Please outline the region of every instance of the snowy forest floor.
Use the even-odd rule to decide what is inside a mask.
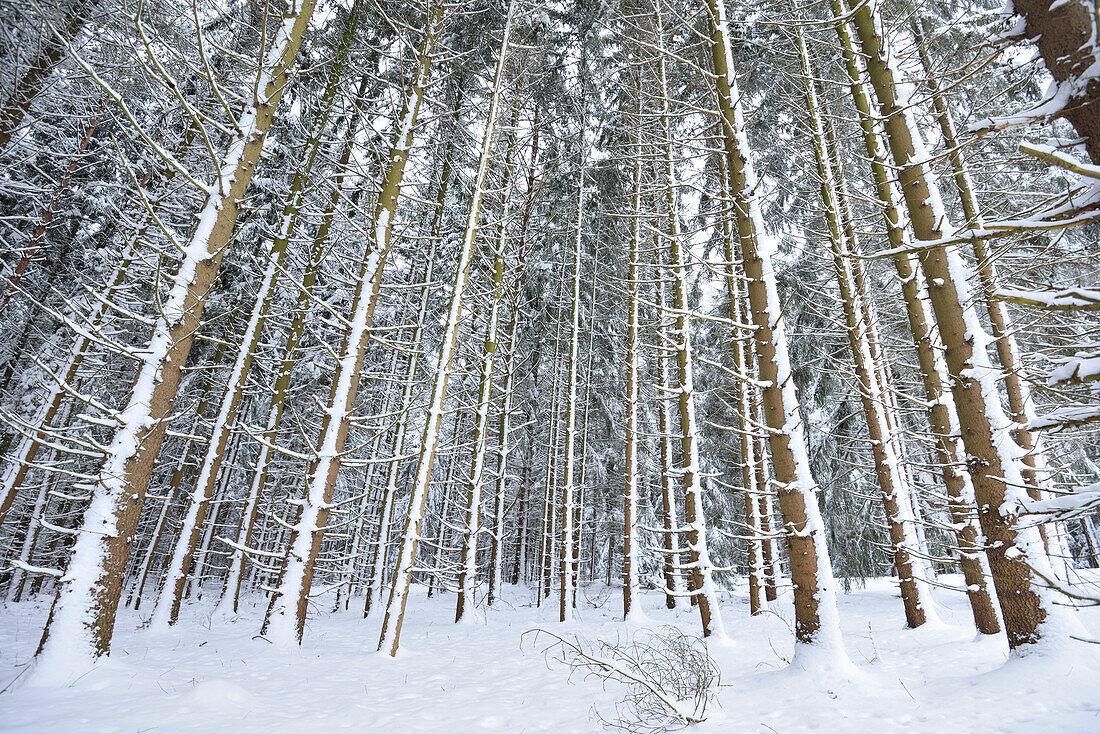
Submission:
[[[17,683],[0,696],[0,730],[28,732],[387,732],[603,732],[593,710],[610,715],[624,692],[617,685],[575,675],[547,659],[523,632],[537,627],[606,640],[630,634],[619,618],[620,592],[594,585],[581,591],[575,624],[557,625],[555,599],[534,608],[530,590],[507,587],[504,602],[461,627],[453,624],[453,594],[427,599],[421,588],[410,601],[399,657],[392,659],[375,651],[381,613],[363,621],[360,610],[315,615],[300,649],[280,649],[255,636],[262,608],[250,607],[236,618],[212,622],[210,608],[200,602],[187,607],[179,625],[163,635],[139,628],[148,611],[120,613],[111,657],[64,689],[44,689]],[[896,589],[887,578],[840,596],[840,608],[849,654],[860,670],[855,680],[827,680],[784,664],[792,649],[790,593],[772,607],[777,612],[750,618],[744,589],[723,595],[723,612],[730,640],[709,647],[722,672],[722,688],[707,722],[691,729],[693,733],[736,732],[1100,732],[1100,646],[1072,641],[1058,653],[1010,660],[1000,639],[976,639],[962,594],[937,591],[945,626],[906,630]],[[48,606],[42,600],[0,608],[0,688],[20,672],[35,648]],[[699,620],[693,610],[667,611],[660,593],[647,592],[642,605],[653,626],[672,623],[695,635]],[[1091,635],[1100,638],[1100,609],[1087,609],[1079,614]]]

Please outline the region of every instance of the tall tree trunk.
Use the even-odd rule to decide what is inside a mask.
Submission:
[[[560,383],[561,372],[559,365],[560,340],[555,329],[555,350],[552,363],[553,377],[546,458],[544,465],[544,487],[543,510],[540,528],[540,538],[538,562],[539,579],[537,593],[537,605],[541,607],[541,600],[549,597],[552,585],[553,563],[553,550],[556,537],[556,506],[555,499],[557,483],[558,459],[558,441],[560,429],[561,396]],[[565,267],[563,258],[557,302],[561,303],[565,282],[564,273]]]
[[[642,230],[642,187],[643,183],[642,140],[642,76],[639,70],[636,82],[637,116],[633,152],[633,185],[631,197],[631,228],[628,273],[627,377],[626,382],[624,463],[625,489],[623,497],[623,618],[629,620],[638,614],[634,606],[640,595],[639,579],[640,561],[637,519],[639,503],[639,466],[638,455],[640,351],[640,313],[641,297],[640,266]],[[669,600],[673,597],[666,591]]]
[[[958,417],[953,396],[945,386],[948,380],[946,366],[935,348],[934,322],[921,272],[914,256],[907,251],[912,243],[904,224],[893,182],[894,174],[886,158],[887,152],[876,125],[877,112],[862,78],[862,67],[847,22],[836,25],[850,91],[857,111],[879,203],[881,207],[891,248],[899,252],[893,258],[905,305],[907,318],[916,349],[924,394],[929,407],[929,419],[937,462],[941,467],[968,597],[976,627],[984,634],[998,634],[1001,630],[1000,617],[989,582],[990,568],[984,553],[984,538],[976,517],[974,490],[969,473],[961,469],[964,464],[964,452],[959,435]],[[832,9],[838,17],[843,14],[843,6],[835,2]]]
[[[914,569],[914,551],[918,546],[909,488],[891,437],[892,421],[886,416],[889,405],[885,392],[889,387],[881,382],[882,372],[874,360],[868,335],[870,306],[861,302],[863,296],[856,288],[850,264],[852,253],[841,218],[835,178],[816,89],[815,71],[811,64],[803,31],[799,28],[797,34],[798,53],[805,86],[805,101],[809,118],[821,196],[848,339],[887,522],[894,568],[897,573],[908,627],[915,628],[935,617],[935,606],[925,581]]]
[[[515,107],[506,128],[505,161],[501,181],[503,199],[493,258],[492,272],[485,329],[484,355],[481,361],[471,470],[467,487],[467,501],[465,523],[463,532],[456,605],[456,622],[461,622],[468,607],[472,607],[474,590],[477,585],[477,571],[478,539],[481,529],[480,509],[489,445],[490,410],[492,401],[493,373],[495,369],[501,305],[506,287],[505,279],[508,257],[507,225],[510,214],[512,182],[516,156],[515,131],[519,108]],[[498,494],[494,504],[503,513],[502,497]],[[494,528],[496,515],[494,510]]]
[[[762,596],[765,586],[764,549],[766,541],[762,532],[763,487],[758,485],[756,472],[757,464],[752,391],[756,389],[751,383],[749,361],[752,356],[751,338],[737,333],[732,346],[732,366],[736,381],[737,409],[739,416],[739,442],[742,482],[745,501],[746,526],[749,533],[748,549],[749,565],[748,583],[749,587],[750,614],[755,615],[764,611]],[[723,236],[722,241],[726,272],[725,276],[729,319],[735,324],[745,324],[745,306],[738,280],[740,276],[735,268],[734,233],[729,216],[722,215]],[[720,160],[720,165],[724,199],[728,199],[729,184],[724,160]]]
[[[666,68],[661,0],[656,0],[654,38],[658,49],[656,61],[662,165],[661,176],[667,220],[667,262],[672,274],[672,309],[673,321],[671,350],[675,352],[676,376],[675,394],[678,402],[682,467],[678,471],[684,484],[686,538],[690,586],[699,610],[703,636],[726,637],[713,578],[715,568],[709,553],[706,522],[703,503],[702,469],[699,444],[700,438],[696,415],[692,337],[693,328],[688,299],[688,258],[680,227],[678,183]]]
[[[155,560],[156,551],[167,526],[168,515],[179,494],[192,452],[196,447],[196,440],[188,440],[178,461],[169,481],[161,510],[151,536],[150,543],[140,565],[135,586],[131,590],[135,611],[140,608],[145,587]],[[212,392],[215,386],[211,378],[207,383],[195,407],[195,421],[191,432],[196,434],[206,413]],[[220,365],[225,350],[225,341],[217,345],[213,361],[214,366]]]
[[[148,347],[142,353],[139,371],[99,475],[93,482],[94,494],[72,554],[69,573],[62,580],[39,647],[35,677],[41,681],[67,680],[73,673],[74,655],[87,663],[108,653],[123,579],[144,496],[166,428],[165,418],[173,405],[185,361],[200,322],[209,289],[218,272],[246,192],[315,5],[315,0],[294,0],[283,14],[282,22],[262,61],[252,100],[237,123],[237,132],[219,165],[219,175],[195,221],[194,230],[182,254],[180,266],[158,316]]]
[[[504,373],[501,389],[501,404],[497,418],[498,442],[496,452],[497,460],[494,497],[493,528],[491,536],[489,585],[486,602],[491,607],[499,595],[503,578],[505,516],[507,511],[508,467],[508,457],[511,451],[511,416],[513,409],[513,395],[515,387],[515,358],[518,346],[517,334],[519,317],[522,306],[519,296],[522,290],[521,278],[518,274],[514,283],[514,298],[504,340]]]
[[[504,81],[512,24],[516,9],[516,0],[510,0],[504,26],[478,163],[474,179],[465,228],[453,289],[434,377],[414,483],[410,494],[408,515],[378,647],[394,657],[399,647],[400,636],[419,539],[426,497],[439,438],[439,430],[461,319],[466,287],[475,239],[479,229],[482,199],[505,85]]]
[[[585,173],[583,124],[578,164],[578,177],[576,199],[576,231],[573,244],[573,259],[571,285],[571,316],[569,349],[567,357],[565,396],[565,443],[563,459],[561,547],[559,570],[559,622],[572,622],[575,591],[573,578],[576,486],[577,401],[580,354],[580,334],[582,255],[584,236],[584,215],[585,199],[584,195]]]
[[[508,457],[511,451],[511,419],[516,381],[516,359],[518,348],[519,321],[523,304],[523,277],[526,265],[528,232],[536,193],[535,181],[538,168],[539,144],[538,116],[536,112],[530,146],[530,158],[526,190],[526,199],[520,229],[516,255],[517,269],[512,289],[511,313],[505,339],[504,368],[501,402],[497,431],[498,435],[496,489],[491,553],[492,565],[487,601],[491,607],[501,588],[503,563]],[[525,513],[523,483],[519,490],[520,514]],[[503,236],[507,218],[503,217],[501,232]]]
[[[662,347],[655,356],[658,428],[658,444],[662,505],[664,572],[666,587],[666,607],[672,609],[694,602],[682,602],[685,586],[682,571],[682,554],[674,476],[673,414],[671,407],[674,391],[667,356],[663,351],[663,343],[668,340],[662,315],[667,311],[667,298],[663,270],[658,270],[655,282],[658,325],[658,338],[662,343]]]
[[[529,527],[528,522],[529,488],[528,483],[531,465],[532,452],[529,448],[524,461],[524,465],[521,474],[517,502],[517,518],[516,549],[510,582],[514,585],[520,584],[524,579],[527,572]]]
[[[985,239],[975,236],[971,239],[978,274],[998,358],[1004,374],[1001,382],[1008,399],[1009,416],[1014,423],[1025,426],[1037,416],[1028,383],[1021,376],[1021,357],[1006,303],[992,298],[1000,283],[995,260]],[[966,227],[975,230],[984,230],[984,222],[973,182],[970,175],[947,102],[933,73],[932,65],[924,45],[924,37],[919,27],[913,27],[934,109],[966,222]],[[1031,498],[1038,501],[1047,483],[1045,455],[1039,447],[1034,433],[1024,428],[1012,430],[1013,440],[1027,453],[1023,458],[1022,474]],[[1052,553],[1046,526],[1042,524],[1039,528],[1048,556]]]
[[[372,571],[364,602],[364,617],[369,615],[375,599],[380,596],[383,580],[393,509],[400,469],[409,427],[409,417],[415,393],[419,360],[416,352],[407,355],[401,401],[391,451],[394,460],[388,466],[386,484],[383,493],[377,528],[372,546]],[[436,196],[435,209],[431,226],[429,251],[426,255],[417,316],[410,343],[418,350],[422,342],[432,288],[434,272],[451,173],[451,158],[453,147],[454,134],[449,137],[442,156],[442,168]]]
[[[443,4],[437,4],[429,10],[414,77],[399,123],[397,139],[389,157],[390,165],[375,211],[373,234],[357,280],[356,291],[316,445],[298,520],[291,534],[286,564],[264,626],[264,633],[277,642],[301,641],[304,630],[310,589],[344,449],[354,411],[359,380],[386,263],[389,256],[393,221],[405,168],[414,140],[416,120],[428,81],[435,44],[444,29],[445,13]],[[342,194],[337,186],[329,203],[330,213],[339,202]],[[326,236],[332,219],[326,219],[316,237]]]
[[[817,650],[821,664],[847,664],[839,624],[833,577],[817,495],[817,486],[811,474],[801,418],[791,370],[781,306],[772,261],[772,250],[762,239],[764,227],[756,195],[757,186],[733,64],[724,0],[706,0],[711,22],[711,43],[717,95],[742,260],[755,332],[759,378],[766,386],[762,392],[765,419],[769,429],[769,442],[789,552],[791,578],[794,591],[796,650],[794,663],[807,659]]]
[[[298,294],[290,326],[286,334],[282,356],[277,370],[271,399],[257,457],[252,468],[252,474],[236,542],[231,546],[233,551],[226,579],[226,588],[221,606],[231,604],[233,613],[237,611],[246,560],[253,547],[253,534],[269,477],[283,412],[285,408],[293,371],[297,358],[297,349],[304,334],[308,319],[308,310],[327,243],[324,239],[315,238],[309,254],[306,269],[298,286]]]
[[[503,294],[506,263],[506,239],[501,231],[494,257],[489,308],[485,328],[484,355],[481,361],[477,407],[476,412],[472,466],[467,487],[467,501],[458,584],[456,607],[456,622],[462,621],[467,608],[473,606],[473,593],[477,583],[477,568],[478,538],[481,528],[480,507],[488,449],[490,409],[500,316],[500,302]],[[504,187],[508,187],[509,175],[506,171]]]
[[[154,628],[163,628],[177,621],[185,583],[190,572],[203,524],[229,438],[236,426],[238,411],[245,389],[253,357],[258,347],[271,307],[277,281],[283,271],[283,261],[298,219],[308,180],[332,110],[355,31],[361,3],[356,1],[348,14],[342,39],[331,67],[311,136],[306,145],[306,158],[293,179],[282,213],[280,231],[266,252],[267,265],[263,273],[244,332],[238,338],[239,347],[214,420],[212,431],[169,564],[166,569],[165,582],[150,625]],[[347,137],[333,183],[334,192],[325,220],[333,215],[332,209],[338,199],[350,158],[358,119],[348,125]],[[358,97],[365,91],[366,81],[364,77]]]
[[[1009,448],[1011,424],[1001,408],[987,342],[970,295],[967,267],[954,247],[928,244],[918,254],[943,343],[971,479],[974,486],[980,521],[988,542],[987,553],[1011,648],[1038,642],[1042,636],[1040,625],[1055,612],[1048,592],[1040,590],[1034,581],[1051,573],[1037,529],[1017,526],[1016,517],[1027,498],[1019,465]],[[891,51],[879,18],[868,4],[858,5],[851,16],[884,121],[887,139],[918,244],[940,240],[952,231],[911,107],[899,95]]]

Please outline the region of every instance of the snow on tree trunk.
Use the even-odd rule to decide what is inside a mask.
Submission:
[[[877,129],[875,117],[877,113],[862,79],[862,64],[857,55],[848,25],[837,22],[837,30],[853,103],[857,110],[877,194],[884,218],[891,248],[899,252],[893,258],[905,305],[907,318],[916,349],[924,394],[929,407],[929,417],[937,463],[941,466],[967,593],[976,627],[982,634],[998,634],[1001,630],[999,609],[994,600],[995,593],[990,585],[990,568],[984,552],[984,537],[977,521],[973,487],[968,473],[962,470],[964,451],[959,438],[958,419],[953,396],[945,387],[948,381],[946,366],[935,348],[934,320],[923,279],[914,256],[908,253],[911,243],[909,233],[899,207],[893,172],[886,159],[887,152]],[[838,16],[844,13],[840,6],[834,3],[833,10]]]
[[[641,256],[643,163],[642,158],[642,75],[638,71],[636,93],[638,105],[633,155],[633,186],[631,198],[631,227],[628,274],[627,376],[626,381],[624,461],[625,490],[623,500],[623,612],[625,620],[630,621],[636,614],[635,601],[639,599],[639,579],[640,559],[637,521],[639,501],[639,471],[638,448],[640,351],[640,312],[641,290],[639,260]]]
[[[138,372],[125,407],[117,415],[118,426],[96,479],[88,485],[94,496],[85,513],[66,575],[62,578],[39,649],[34,680],[43,683],[63,682],[109,650],[124,573],[146,490],[166,428],[164,419],[172,408],[183,368],[202,314],[209,288],[217,274],[245,194],[314,8],[315,0],[294,0],[284,12],[282,20],[262,60],[252,99],[236,123],[236,134],[220,161],[217,180],[209,186],[205,203],[195,219],[194,229],[180,256],[179,268],[159,312],[148,346],[141,352]]]
[[[331,69],[307,147],[306,159],[293,180],[282,213],[279,230],[266,255],[268,262],[261,279],[247,324],[239,339],[240,346],[220,403],[188,508],[181,522],[180,533],[166,572],[165,582],[151,624],[152,628],[163,628],[176,622],[187,577],[191,570],[197,544],[209,501],[213,493],[229,437],[233,431],[253,358],[270,312],[276,281],[283,271],[283,261],[299,217],[308,182],[336,96],[350,45],[353,40],[360,5],[357,1],[349,13],[341,43]],[[357,124],[348,126],[348,137],[333,185],[339,192],[351,151],[351,144]],[[330,211],[326,212],[326,221],[332,216],[330,201]]]
[[[575,592],[573,572],[575,546],[574,533],[576,454],[578,373],[579,374],[582,255],[584,234],[585,180],[583,131],[582,131],[576,200],[576,214],[571,285],[571,316],[569,350],[567,357],[565,397],[565,441],[561,490],[562,508],[561,542],[559,572],[559,622],[572,622]]]
[[[1002,383],[1008,399],[1009,417],[1015,423],[1026,426],[1037,417],[1028,382],[1022,375],[1021,355],[1015,336],[1016,328],[1011,319],[1005,302],[991,297],[998,289],[1000,280],[995,259],[990,252],[987,241],[980,237],[973,237],[971,243],[998,359],[1004,372]],[[923,32],[915,26],[915,35],[935,113],[966,222],[966,228],[983,231],[985,226],[974,185],[962,151],[947,102],[934,76],[931,62],[923,43]],[[1038,443],[1035,433],[1025,428],[1017,428],[1012,431],[1013,440],[1024,450],[1022,474],[1032,500],[1040,500],[1051,486],[1045,455]],[[1041,525],[1039,529],[1048,555],[1053,563],[1068,556],[1063,548],[1050,548],[1054,526]]]
[[[797,39],[801,71],[804,77],[806,107],[809,117],[820,190],[850,349],[853,361],[891,542],[894,567],[897,573],[908,626],[913,629],[936,617],[935,605],[925,579],[914,568],[920,568],[913,555],[919,551],[909,485],[901,467],[895,444],[891,439],[892,426],[886,412],[889,404],[884,391],[889,388],[880,382],[881,371],[873,358],[868,336],[870,323],[864,314],[870,313],[869,305],[861,303],[862,294],[857,291],[849,260],[853,254],[842,223],[835,178],[815,84],[815,78],[803,32],[798,28]]]
[[[53,370],[53,382],[33,422],[33,431],[27,431],[13,455],[6,457],[6,467],[0,477],[0,524],[2,524],[46,437],[42,430],[51,425],[67,394],[66,389],[75,378],[92,343],[92,333],[101,326],[107,304],[122,283],[133,257],[133,240],[126,248],[112,274],[107,280],[102,299],[96,299],[83,319],[90,329],[78,334],[61,367]]]
[[[388,655],[395,656],[399,647],[401,629],[419,541],[426,497],[439,440],[439,431],[459,328],[473,248],[480,222],[482,200],[504,88],[504,78],[516,1],[511,0],[504,26],[497,64],[469,206],[451,299],[445,322],[443,337],[436,366],[414,482],[409,499],[409,511],[394,573],[394,579],[383,623],[378,649],[387,648]]]
[[[505,252],[506,240],[503,235],[499,238],[494,259],[489,311],[485,327],[484,354],[482,358],[479,391],[474,432],[474,450],[471,470],[467,488],[467,502],[465,523],[463,534],[455,617],[457,622],[462,621],[468,608],[472,608],[474,588],[477,584],[477,567],[478,537],[480,533],[480,508],[489,438],[489,411],[492,394],[492,380],[496,354],[500,304],[504,283],[506,261]]]
[[[836,589],[825,538],[825,527],[818,504],[816,483],[810,471],[805,436],[792,374],[773,261],[775,242],[766,234],[757,199],[757,180],[751,157],[733,63],[724,0],[707,0],[712,32],[711,42],[716,86],[743,269],[746,276],[751,314],[754,323],[759,378],[765,385],[762,397],[776,482],[789,551],[791,579],[794,591],[796,651],[792,664],[839,668],[850,666],[841,638],[835,593]]]
[[[354,412],[360,374],[391,243],[392,226],[406,164],[413,146],[416,121],[431,70],[434,46],[443,29],[445,16],[442,4],[429,11],[414,78],[398,123],[396,140],[389,157],[390,164],[374,216],[373,240],[369,244],[357,281],[355,294],[320,431],[297,521],[291,534],[285,566],[264,626],[266,635],[277,643],[301,642],[306,619],[310,589],[344,449]],[[332,206],[340,196],[338,188],[333,195]]]
[[[740,425],[738,433],[743,491],[745,499],[746,526],[750,535],[748,543],[749,569],[748,577],[750,612],[754,616],[764,610],[761,592],[765,590],[764,548],[766,541],[762,532],[763,491],[767,488],[758,485],[756,447],[753,424],[754,418],[752,391],[756,389],[751,382],[749,361],[753,355],[751,343],[743,333],[737,333],[731,350],[733,371],[736,376],[736,399]],[[738,283],[739,275],[735,269],[734,232],[729,217],[722,216],[722,242],[726,273],[726,288],[729,318],[735,324],[745,324],[745,301]],[[724,198],[728,198],[729,184],[725,162],[719,161]]]
[[[516,354],[518,347],[518,322],[521,309],[520,294],[522,290],[521,272],[513,285],[514,297],[504,343],[504,377],[501,388],[501,405],[499,410],[497,432],[498,438],[493,521],[491,544],[491,565],[486,603],[491,606],[499,595],[503,579],[505,518],[508,482],[508,458],[512,446],[510,437],[516,372]],[[523,252],[521,240],[520,258],[522,263]]]
[[[56,212],[66,191],[74,173],[78,167],[108,105],[111,97],[105,97],[98,111],[87,127],[78,148],[57,185],[45,212],[41,216],[26,246],[22,248],[22,253],[10,276],[0,292],[0,315],[2,315],[12,295],[16,292],[23,276],[42,245],[53,216]],[[0,149],[4,142],[0,139]]]
[[[664,571],[666,587],[666,606],[671,610],[691,603],[684,598],[685,584],[682,572],[682,549],[680,542],[678,511],[675,489],[674,447],[672,439],[673,421],[671,402],[674,391],[667,356],[659,352],[654,359],[657,382],[658,442],[662,504]],[[656,294],[657,314],[663,314],[667,309],[667,298],[663,274],[654,279]],[[662,341],[667,340],[663,318],[659,325],[658,338]]]
[[[678,402],[682,465],[678,472],[684,484],[686,538],[690,590],[697,601],[704,638],[714,634],[724,639],[725,632],[713,577],[715,567],[710,555],[703,499],[700,435],[697,421],[691,310],[689,305],[688,258],[680,224],[678,183],[664,48],[664,33],[661,6],[659,1],[655,6],[654,42],[658,49],[656,61],[660,132],[662,141],[661,182],[667,219],[667,265],[671,268],[673,297],[670,312],[673,318],[669,349],[675,353],[676,381],[674,392]]]
[[[1075,626],[1066,612],[1059,611],[1043,577],[1053,577],[1037,528],[1017,525],[1016,518],[1028,501],[1019,461],[1023,453],[1011,436],[1012,425],[1001,407],[997,384],[998,372],[991,363],[988,350],[991,340],[981,327],[969,288],[970,270],[953,246],[926,244],[918,255],[943,343],[968,466],[975,493],[980,521],[987,540],[987,552],[1010,646],[1014,649],[1041,641],[1045,625],[1052,624],[1055,637]],[[875,4],[861,4],[850,14],[884,121],[886,136],[918,245],[940,240],[953,232],[930,163],[930,158],[909,103],[910,89],[899,72]]]

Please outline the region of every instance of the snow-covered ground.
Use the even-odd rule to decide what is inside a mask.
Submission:
[[[454,595],[426,599],[421,589],[411,597],[399,656],[394,660],[375,651],[381,615],[364,621],[359,610],[315,616],[301,648],[281,649],[256,636],[261,609],[251,608],[235,619],[214,621],[202,603],[185,608],[180,624],[164,635],[139,629],[146,611],[121,613],[111,657],[65,688],[37,688],[19,681],[0,696],[0,730],[27,732],[386,732],[600,732],[592,707],[610,714],[623,689],[573,675],[545,658],[523,633],[535,627],[610,639],[630,633],[616,617],[621,601],[616,590],[592,586],[580,592],[576,624],[557,625],[555,602],[534,608],[529,590],[515,590],[496,608],[459,627],[452,624]],[[1100,645],[1072,641],[1054,654],[1009,660],[1000,640],[975,638],[962,595],[938,591],[946,627],[903,630],[902,606],[888,580],[878,580],[839,599],[849,653],[859,670],[854,679],[824,679],[784,664],[792,651],[790,595],[770,613],[751,619],[743,593],[723,594],[723,610],[730,641],[709,646],[722,671],[722,688],[707,722],[691,729],[699,734],[722,732],[1100,732]],[[47,607],[43,601],[0,608],[0,689],[20,673],[36,645]],[[668,612],[659,594],[646,593],[642,607],[655,625],[674,622],[695,634],[698,620],[692,611]],[[1100,610],[1085,610],[1080,614],[1091,635],[1100,637]]]

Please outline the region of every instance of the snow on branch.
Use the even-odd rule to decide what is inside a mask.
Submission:
[[[1051,372],[1047,382],[1048,386],[1052,387],[1086,383],[1100,379],[1100,350],[1095,350],[1080,352],[1065,360],[1061,365]]]
[[[565,665],[573,672],[624,685],[629,692],[616,706],[614,717],[609,719],[596,711],[597,715],[605,726],[626,731],[654,733],[682,729],[705,721],[707,707],[713,700],[720,682],[720,669],[707,653],[705,642],[671,625],[654,630],[643,630],[624,641],[589,641],[578,636],[568,639],[543,629],[534,629],[524,633],[524,639],[530,634],[532,645],[538,645],[541,637],[549,637],[550,643],[540,649],[546,658]]]
[[[1026,290],[1007,288],[999,288],[994,295],[994,299],[1011,302],[1021,305],[1052,310],[1062,310],[1085,311],[1100,310],[1100,289],[1071,288],[1065,289]]]
[[[1050,431],[1055,432],[1071,428],[1080,427],[1100,420],[1100,406],[1066,406],[1052,411],[1044,415],[1036,417],[1027,423],[1027,429],[1033,431]]]
[[[1028,515],[1042,515],[1052,520],[1063,521],[1077,518],[1095,511],[1100,505],[1100,482],[1076,488],[1070,492],[1039,501],[1032,502],[1027,505],[1025,510]]]

